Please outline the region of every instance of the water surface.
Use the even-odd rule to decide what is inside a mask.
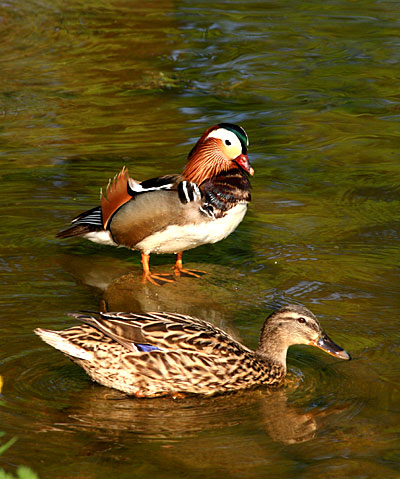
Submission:
[[[400,263],[399,64],[399,4],[388,0],[357,3],[335,0],[324,2],[223,2],[191,1],[127,2],[114,0],[58,2],[16,2],[0,4],[1,71],[0,80],[0,142],[2,234],[0,239],[1,329],[0,375],[3,379],[0,412],[4,441],[17,436],[17,442],[0,457],[0,465],[10,472],[23,463],[45,478],[134,477],[144,478],[206,477],[353,478],[398,477],[400,465],[398,328]],[[87,309],[177,310],[215,322],[254,348],[265,316],[274,308],[290,302],[302,303],[314,311],[330,336],[353,355],[354,362],[341,362],[304,346],[289,350],[289,375],[285,387],[275,392],[260,390],[212,398],[134,400],[90,382],[85,373],[31,333],[35,327],[61,329],[75,324],[66,312]],[[234,234],[222,242],[185,253],[187,265],[210,272],[200,280],[185,279],[157,290],[137,284],[141,264],[139,254],[80,241],[60,241],[54,236],[76,214],[97,204],[99,189],[125,164],[137,180],[182,170],[189,149],[206,128],[220,121],[240,122],[250,137],[250,157],[256,174],[252,180],[254,198],[246,218]],[[174,261],[173,256],[152,257],[155,271],[167,271]]]

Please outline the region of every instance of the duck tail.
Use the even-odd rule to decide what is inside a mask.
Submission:
[[[96,207],[91,209],[80,214],[71,221],[72,225],[68,228],[57,233],[56,238],[65,238],[74,237],[85,236],[91,233],[97,233],[105,231],[103,225],[102,216],[102,212],[100,207]]]
[[[65,230],[59,231],[56,235],[57,238],[62,238],[77,237],[84,236],[89,233],[91,232],[91,230],[88,225],[75,225]]]
[[[67,355],[73,358],[85,360],[89,360],[92,359],[92,354],[88,351],[87,351],[73,343],[61,335],[59,332],[40,328],[36,328],[34,331],[43,341]]]

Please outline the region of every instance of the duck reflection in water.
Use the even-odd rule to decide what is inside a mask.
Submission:
[[[271,440],[283,444],[291,444],[305,442],[314,438],[320,423],[319,419],[322,415],[326,417],[342,412],[342,408],[331,407],[327,409],[298,407],[288,402],[287,396],[298,389],[293,380],[291,385],[279,390],[247,390],[232,394],[207,398],[200,396],[188,396],[184,399],[173,399],[169,397],[158,398],[150,401],[134,401],[118,391],[108,391],[94,386],[85,388],[70,398],[71,405],[61,411],[54,411],[55,416],[46,417],[47,424],[42,425],[41,430],[49,432],[62,429],[70,431],[92,431],[94,435],[111,444],[126,442],[127,434],[134,433],[136,440],[155,440],[166,439],[177,443],[176,454],[183,461],[182,446],[186,451],[187,455],[195,461],[199,454],[205,454],[212,463],[212,451],[216,446],[231,449],[224,442],[233,434],[232,429],[241,423],[252,431],[261,429]],[[258,461],[265,457],[265,449],[260,450],[255,439],[251,449],[253,455],[259,455]],[[199,447],[199,442],[204,440],[203,432],[208,440]],[[247,461],[252,462],[254,457],[247,456]],[[223,435],[214,433],[223,430]]]
[[[169,283],[159,287],[148,282],[144,284],[141,281],[139,271],[132,271],[132,266],[127,266],[125,262],[114,259],[113,263],[101,256],[95,256],[91,258],[69,254],[59,256],[59,263],[75,278],[77,282],[98,290],[101,297],[99,308],[101,312],[114,311],[133,311],[138,313],[152,311],[171,311],[200,318],[211,322],[222,328],[239,340],[238,332],[232,324],[230,311],[234,308],[238,311],[241,290],[245,290],[237,276],[237,272],[229,268],[219,265],[209,265],[208,268],[213,278],[193,280],[189,277],[182,277],[174,283]],[[256,302],[256,293],[252,291],[246,291],[246,300],[252,300],[251,294],[253,294]],[[241,281],[247,281],[244,277]],[[157,265],[154,270],[158,270]]]

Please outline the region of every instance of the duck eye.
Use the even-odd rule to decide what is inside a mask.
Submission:
[[[229,146],[231,145],[231,141],[227,139],[226,138],[225,143],[228,147]]]
[[[300,317],[296,319],[298,320],[297,321],[302,324],[306,323],[306,319],[304,317]]]

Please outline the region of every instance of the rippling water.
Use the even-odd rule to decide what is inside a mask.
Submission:
[[[14,472],[17,465],[28,465],[43,478],[96,477],[205,477],[356,478],[397,477],[400,465],[398,324],[400,264],[399,61],[399,3],[390,1],[254,2],[161,1],[152,3],[109,0],[60,2],[18,1],[0,4],[1,71],[0,80],[0,141],[2,234],[0,239],[1,329],[0,374],[4,382],[0,397],[0,415],[4,441],[17,436],[17,442],[0,457],[1,467]],[[285,387],[278,391],[252,391],[213,398],[134,400],[91,383],[83,371],[33,336],[35,326],[62,329],[75,323],[64,313],[81,309],[135,310],[174,310],[211,320],[254,348],[266,313],[287,302],[303,303],[316,313],[330,336],[353,355],[353,362],[340,362],[308,347],[290,348],[288,361],[289,373]],[[252,206],[238,230],[223,242],[187,252],[186,260],[191,266],[211,272],[200,280],[184,279],[156,290],[139,285],[140,255],[78,241],[58,241],[54,236],[75,214],[97,204],[99,188],[125,164],[138,180],[181,170],[190,147],[208,126],[220,121],[240,122],[250,136],[250,155],[255,170]],[[153,257],[154,270],[166,271],[173,257]]]

